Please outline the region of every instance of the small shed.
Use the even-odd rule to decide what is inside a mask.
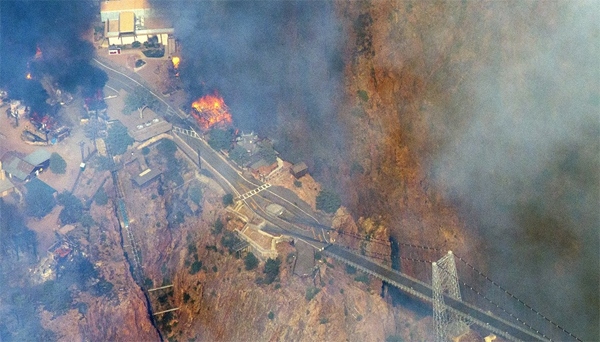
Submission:
[[[146,169],[138,175],[132,179],[139,187],[143,186],[154,179],[161,175],[162,172],[158,169]]]
[[[298,179],[299,178],[300,178],[308,173],[308,167],[304,162],[300,162],[300,163],[294,165],[290,170],[293,176]]]

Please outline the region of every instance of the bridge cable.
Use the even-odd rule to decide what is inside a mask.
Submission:
[[[578,341],[582,342],[584,341],[571,333],[539,312],[517,297],[483,273],[477,269],[465,260],[459,256],[455,254],[458,259],[488,281],[503,291],[509,296],[516,300],[521,304],[542,318],[550,323],[557,328],[568,334],[570,336],[574,338]]]
[[[528,328],[533,332],[535,332],[548,340],[552,342],[553,340],[548,336],[536,329],[532,326],[526,322],[522,320],[510,312],[509,312],[503,307],[486,296],[459,278],[455,276],[445,269],[445,268],[438,264],[438,267],[450,276],[454,278],[468,288],[486,300],[491,304],[495,306],[496,308],[501,310],[512,318],[516,320]]]

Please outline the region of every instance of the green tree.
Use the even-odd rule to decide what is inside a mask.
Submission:
[[[177,146],[175,142],[169,139],[162,139],[159,144],[158,143],[157,149],[160,153],[166,157],[170,157],[174,156],[177,150]]]
[[[49,166],[51,171],[56,174],[64,174],[66,171],[66,166],[67,166],[66,162],[58,153],[54,152],[53,152],[50,157],[50,164]]]
[[[276,162],[277,158],[276,152],[271,145],[266,145],[261,147],[258,153],[268,164],[272,164]]]
[[[94,197],[94,200],[97,205],[103,206],[107,204],[108,202],[108,197],[104,189],[104,187],[101,187],[97,192]]]
[[[25,196],[26,211],[27,215],[38,218],[42,218],[52,211],[56,203],[52,191],[48,189],[48,186],[44,183],[40,181],[31,181],[26,184],[27,192]]]
[[[328,213],[334,213],[341,205],[341,201],[338,195],[332,191],[326,190],[321,190],[316,199],[316,208],[324,211]]]
[[[231,132],[221,129],[214,128],[210,130],[209,135],[208,143],[213,149],[218,150],[228,150],[231,144],[232,136]]]
[[[259,264],[259,260],[257,259],[253,253],[249,252],[250,253],[247,253],[244,259],[245,267],[246,270],[251,270],[255,269],[258,265]]]
[[[105,141],[113,155],[121,155],[126,152],[128,146],[132,145],[134,141],[128,133],[126,127],[119,122],[115,122],[108,130],[108,135]]]
[[[218,219],[214,222],[213,229],[212,227],[211,232],[213,235],[217,235],[221,233],[224,227],[224,225],[220,218],[216,218]]]
[[[225,206],[232,205],[234,203],[233,200],[233,195],[229,193],[225,195],[224,195],[222,199],[222,201]]]
[[[148,155],[150,153],[150,149],[148,147],[144,147],[143,149],[142,147],[142,154],[144,155]]]
[[[128,94],[125,98],[124,103],[125,105],[122,111],[123,114],[128,115],[132,112],[146,106],[154,110],[158,104],[158,100],[150,92],[145,89],[141,87],[136,87],[134,91]]]
[[[265,284],[271,284],[279,275],[279,269],[281,262],[279,258],[275,259],[273,259],[269,258],[265,264],[265,267],[263,272],[267,275],[264,281]]]
[[[231,152],[229,153],[229,157],[240,166],[244,166],[250,159],[250,155],[248,154],[247,150],[240,146],[235,146]]]
[[[305,298],[308,301],[312,300],[320,291],[320,289],[315,287],[310,287],[306,289]]]
[[[197,205],[199,205],[201,200],[202,200],[202,191],[199,186],[194,186],[190,188],[189,193],[190,199]]]
[[[273,320],[274,318],[274,314],[271,310],[268,314],[268,319]]]
[[[82,216],[83,210],[83,206],[80,200],[71,193],[65,191],[57,196],[57,199],[60,205],[64,206],[59,215],[60,220],[63,225],[75,223],[79,221]]]
[[[137,48],[141,47],[141,43],[139,41],[135,41],[131,44],[132,46],[132,48]]]

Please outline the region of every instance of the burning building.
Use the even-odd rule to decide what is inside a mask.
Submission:
[[[222,97],[221,97],[216,93],[213,95],[207,95],[197,100],[192,103],[192,115],[196,120],[201,129],[205,129],[206,130],[215,127],[223,128],[229,126],[232,122],[231,115],[227,106],[226,106]]]

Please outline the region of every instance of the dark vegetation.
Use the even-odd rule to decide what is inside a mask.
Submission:
[[[252,270],[256,268],[258,266],[259,262],[259,261],[252,252],[248,252],[244,258],[245,269],[248,270]]]
[[[53,193],[44,183],[31,181],[25,184],[27,191],[25,195],[26,215],[37,218],[42,218],[52,211],[56,203]]]
[[[6,203],[0,198],[0,255],[4,257],[20,259],[21,255],[29,255],[33,257],[37,256],[37,246],[36,233],[28,228],[25,224],[24,218],[15,205]]]
[[[168,139],[162,139],[158,145],[157,149],[159,153],[164,159],[166,167],[164,174],[165,180],[172,182],[177,186],[183,184],[184,181],[182,175],[183,164],[176,156],[177,146],[172,140]]]
[[[218,151],[221,150],[225,150],[225,151],[229,150],[233,138],[233,134],[230,130],[226,130],[214,128],[209,131],[209,135],[208,144],[214,149]]]
[[[83,210],[83,205],[79,199],[69,192],[65,191],[57,196],[58,203],[64,207],[61,211],[59,215],[60,220],[63,225],[75,223],[79,221],[82,216]]]
[[[64,174],[66,171],[66,166],[67,166],[66,162],[58,153],[54,152],[51,155],[50,159],[50,163],[49,167],[52,172],[56,174]]]
[[[222,199],[222,201],[225,206],[232,205],[234,203],[233,200],[233,195],[229,193],[225,195],[224,195]]]
[[[108,202],[108,197],[104,189],[104,187],[101,187],[97,192],[94,197],[94,200],[97,205],[103,206],[107,204]]]
[[[246,150],[242,147],[236,145],[231,151],[229,154],[230,159],[231,159],[239,165],[241,166],[245,166],[249,161],[250,160],[250,156]]]
[[[327,190],[321,190],[316,199],[316,208],[324,211],[328,213],[334,213],[341,205],[341,201],[339,196],[335,192]]]
[[[121,155],[126,152],[128,146],[132,145],[134,141],[128,133],[126,127],[117,121],[113,123],[111,127],[108,130],[108,135],[105,141],[108,147],[113,155]]]
[[[124,103],[125,105],[122,111],[123,114],[128,115],[134,111],[142,108],[145,106],[153,110],[156,110],[158,105],[158,100],[151,94],[146,90],[141,87],[137,87],[130,93],[125,97]]]
[[[265,274],[264,283],[266,284],[270,284],[272,283],[278,278],[280,270],[279,268],[281,264],[281,260],[279,258],[273,259],[269,258],[266,262],[265,264],[263,273]]]

